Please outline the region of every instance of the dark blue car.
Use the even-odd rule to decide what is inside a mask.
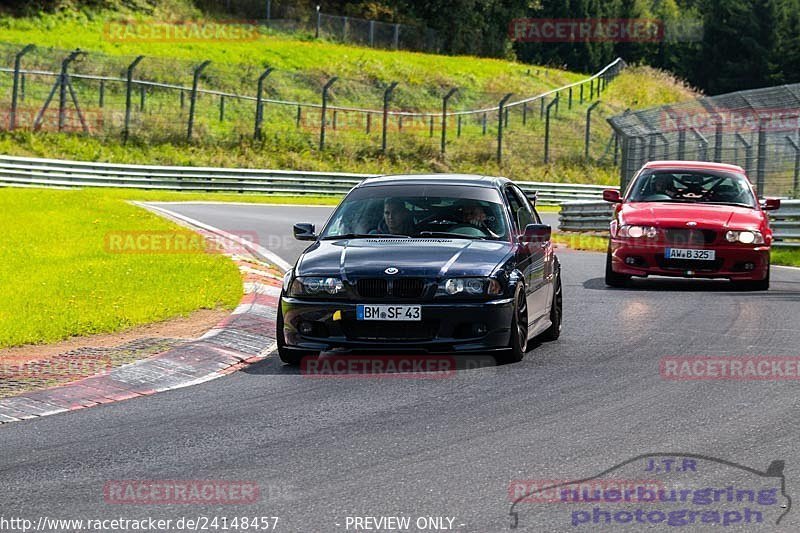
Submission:
[[[368,178],[348,193],[318,235],[311,223],[294,225],[296,239],[314,241],[285,275],[277,320],[278,353],[285,363],[299,364],[301,359],[325,351],[365,351],[411,349],[424,353],[491,353],[500,363],[521,361],[531,338],[546,341],[558,339],[562,320],[562,292],[560,268],[550,240],[551,228],[543,224],[530,199],[507,178],[466,175],[411,175]]]

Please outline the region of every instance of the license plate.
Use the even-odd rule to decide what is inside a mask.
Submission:
[[[687,260],[710,261],[715,260],[715,250],[697,249],[667,248],[665,251],[665,257],[668,259],[682,259]]]
[[[421,321],[421,305],[376,305],[358,304],[356,309],[357,313],[357,320],[401,321]]]

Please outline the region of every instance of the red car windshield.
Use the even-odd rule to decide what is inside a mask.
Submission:
[[[639,202],[670,202],[733,205],[755,208],[757,204],[752,190],[746,177],[742,174],[726,172],[716,172],[686,171],[677,170],[661,171],[644,173],[637,178],[632,187],[628,196],[628,201]]]

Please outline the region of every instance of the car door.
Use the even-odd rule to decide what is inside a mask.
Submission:
[[[522,273],[525,284],[526,298],[528,310],[528,320],[531,324],[538,316],[538,308],[534,307],[536,305],[533,294],[533,288],[531,280],[531,248],[528,243],[519,242],[519,237],[524,231],[525,226],[519,223],[526,223],[527,217],[524,206],[520,199],[511,186],[504,187],[504,194],[509,210],[512,227],[512,233],[515,244],[517,269]]]
[[[529,300],[529,318],[531,322],[548,313],[550,300],[552,296],[552,246],[549,240],[543,243],[539,242],[521,243],[527,247],[530,260],[530,266],[527,280],[531,293]],[[520,205],[517,217],[522,232],[527,224],[541,224],[541,220],[527,197],[517,186],[513,185],[509,187],[516,196]]]

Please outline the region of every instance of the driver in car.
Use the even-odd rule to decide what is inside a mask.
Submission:
[[[671,198],[675,196],[677,192],[674,186],[673,176],[669,175],[660,174],[653,177],[653,194],[661,194],[669,196]]]
[[[498,236],[487,226],[487,215],[482,206],[477,203],[466,203],[461,210],[461,218],[463,222],[469,224],[478,228],[485,232],[486,234],[496,238]]]
[[[379,223],[378,228],[370,233],[383,233],[403,235],[412,235],[414,232],[414,224],[411,212],[405,206],[405,202],[397,198],[387,198],[384,203],[384,212],[383,220]]]

